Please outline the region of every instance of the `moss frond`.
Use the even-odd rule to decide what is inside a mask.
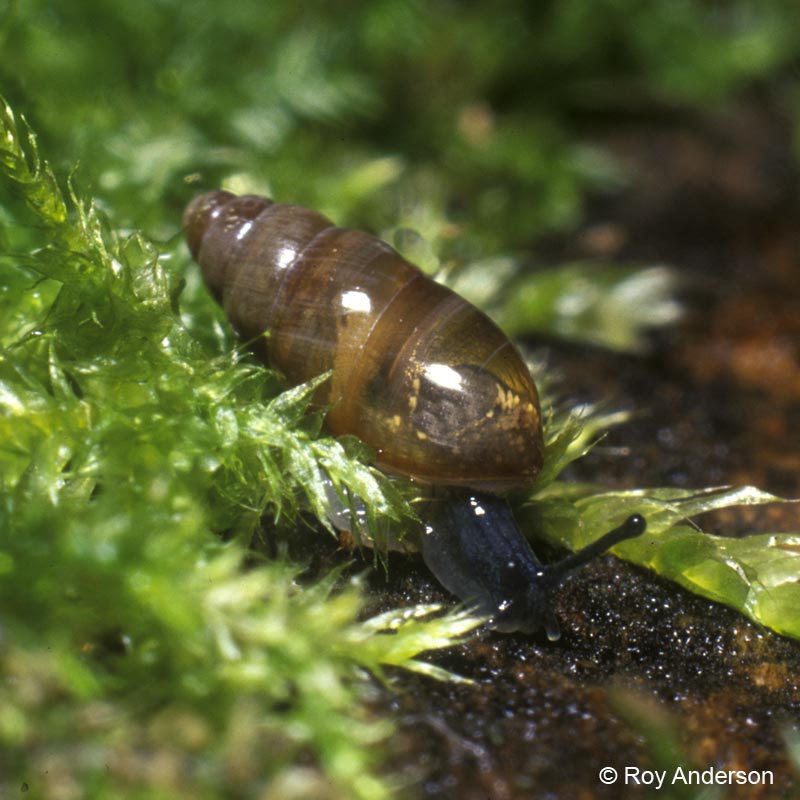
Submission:
[[[332,593],[330,581],[300,589],[296,568],[279,561],[247,566],[246,543],[264,513],[293,520],[301,506],[324,518],[323,474],[370,504],[371,512],[399,520],[408,508],[382,477],[333,439],[319,436],[320,416],[306,413],[316,382],[277,395],[269,371],[211,353],[185,326],[176,305],[181,285],[153,244],[139,234],[122,236],[74,188],[66,200],[31,135],[4,104],[0,124],[3,153],[0,170],[34,217],[27,248],[3,254],[3,309],[24,308],[25,315],[5,315],[0,360],[0,595],[3,617],[0,663],[8,679],[0,690],[2,794],[13,793],[24,782],[53,797],[55,782],[85,787],[91,797],[109,791],[202,797],[275,785],[299,795],[371,798],[388,797],[388,786],[375,775],[374,743],[387,735],[387,723],[370,719],[361,701],[366,687],[358,667],[400,666],[440,678],[446,674],[418,658],[421,652],[457,642],[478,621],[456,616],[428,619],[417,614],[398,627],[384,619],[362,622],[363,599],[357,584]],[[172,759],[170,768],[143,767],[148,751]],[[237,534],[225,543],[214,532],[224,529]],[[206,757],[202,769],[194,758],[200,748]],[[46,729],[46,746],[36,743]]]

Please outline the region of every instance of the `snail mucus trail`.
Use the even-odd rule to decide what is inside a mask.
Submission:
[[[425,526],[420,545],[424,561],[442,585],[502,631],[534,632],[543,626],[550,640],[560,636],[549,595],[567,574],[619,542],[643,533],[646,521],[638,514],[585,548],[553,564],[541,564],[517,526],[504,495],[511,490],[529,487],[541,469],[544,450],[538,394],[531,375],[512,343],[487,316],[452,291],[431,280],[388,245],[369,234],[335,227],[325,216],[304,207],[276,203],[264,197],[214,191],[194,199],[184,212],[183,225],[192,255],[201,266],[205,282],[242,338],[253,342],[256,355],[284,375],[287,385],[295,386],[331,370],[331,378],[317,389],[313,403],[327,408],[326,427],[333,435],[354,434],[373,449],[376,465],[388,474],[409,477],[425,488],[425,497],[415,508]]]

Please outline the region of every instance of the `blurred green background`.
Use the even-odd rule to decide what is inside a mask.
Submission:
[[[164,236],[174,233],[190,175],[204,188],[234,175],[283,199],[318,207],[345,222],[379,230],[410,224],[449,256],[456,249],[493,253],[526,246],[541,232],[569,228],[579,221],[586,192],[611,189],[629,178],[592,139],[597,130],[624,119],[706,109],[755,84],[793,73],[800,45],[797,4],[791,0],[730,0],[726,2],[614,0],[451,2],[411,0],[330,3],[191,2],[5,2],[0,30],[0,79],[6,99],[29,119],[59,176],[77,167],[77,179],[117,220]],[[780,84],[788,105],[795,103],[794,80]]]

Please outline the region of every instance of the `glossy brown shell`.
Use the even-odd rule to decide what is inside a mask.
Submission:
[[[431,280],[388,245],[368,234],[337,228],[326,217],[303,207],[278,204],[262,197],[215,191],[193,200],[184,213],[184,226],[191,253],[201,266],[205,280],[243,339],[253,342],[256,353],[285,376],[288,385],[296,385],[332,369],[332,377],[317,392],[315,403],[332,406],[325,423],[334,435],[355,434],[375,451],[377,467],[427,483],[468,487],[498,493],[529,485],[542,467],[543,446],[538,395],[528,370],[512,343],[482,312],[448,289]]]

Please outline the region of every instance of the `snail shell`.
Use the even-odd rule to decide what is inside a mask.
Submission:
[[[325,423],[333,435],[355,434],[373,449],[378,468],[428,484],[463,486],[499,494],[530,485],[542,467],[543,442],[537,391],[526,366],[511,342],[484,314],[455,293],[431,280],[382,241],[365,233],[337,228],[326,217],[303,207],[273,203],[266,198],[215,191],[191,202],[183,219],[191,252],[202,268],[205,281],[244,340],[254,340],[259,355],[295,386],[332,369],[332,378],[320,387],[314,399],[319,406],[331,406]]]

